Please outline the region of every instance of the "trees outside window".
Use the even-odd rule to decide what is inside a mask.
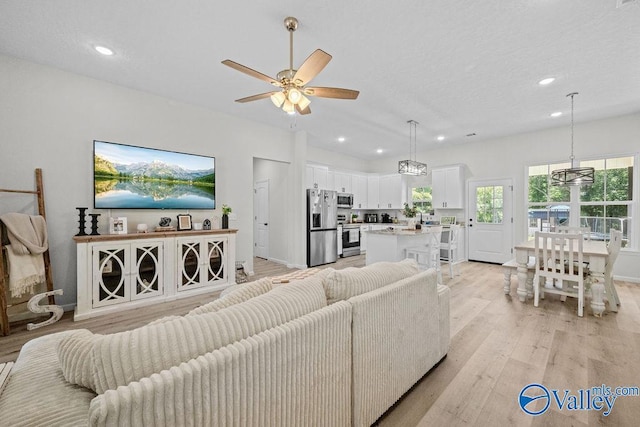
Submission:
[[[419,213],[428,214],[433,211],[432,198],[432,190],[430,186],[425,186],[421,187],[416,187],[412,188],[412,203]]]

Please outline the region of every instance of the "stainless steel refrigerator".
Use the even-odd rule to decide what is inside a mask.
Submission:
[[[307,189],[307,265],[310,267],[335,262],[337,258],[337,192],[329,190]]]

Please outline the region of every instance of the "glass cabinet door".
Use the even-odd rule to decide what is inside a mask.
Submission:
[[[115,304],[129,300],[128,272],[127,268],[129,255],[129,245],[111,245],[102,247],[95,246],[93,253],[93,269],[94,273],[93,284],[93,307],[100,307]]]
[[[183,240],[178,241],[178,290],[184,290],[200,286],[201,284],[201,249],[202,245],[200,240],[193,240],[189,241]]]
[[[218,282],[222,281],[226,279],[225,269],[226,259],[226,254],[225,250],[226,240],[207,240],[207,257],[208,261],[207,276],[207,283]]]
[[[184,238],[178,239],[177,258],[178,256],[178,291],[192,289],[207,286],[223,285],[227,283],[226,259],[227,239],[218,237],[212,238],[203,238]]]
[[[151,242],[143,244],[134,244],[131,251],[132,259],[131,265],[134,266],[132,275],[133,285],[131,296],[132,300],[146,298],[163,294],[163,287],[162,283],[163,273],[162,263],[163,257],[163,242]]]

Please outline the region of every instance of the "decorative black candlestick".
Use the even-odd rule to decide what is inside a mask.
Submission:
[[[79,212],[79,232],[75,235],[78,236],[83,236],[87,235],[85,231],[85,217],[86,219],[85,213],[88,208],[86,207],[78,207],[76,208]]]
[[[88,215],[92,216],[91,217],[91,231],[90,235],[99,235],[98,230],[98,217],[102,214],[97,214],[93,213]]]

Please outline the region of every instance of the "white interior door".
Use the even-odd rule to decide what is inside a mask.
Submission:
[[[504,263],[512,258],[513,238],[513,188],[511,179],[470,181],[468,194],[469,200],[469,215],[467,224],[468,234],[468,246],[469,260],[497,263]]]
[[[269,180],[264,181],[255,182],[254,189],[254,256],[262,258],[268,259],[269,255]]]

